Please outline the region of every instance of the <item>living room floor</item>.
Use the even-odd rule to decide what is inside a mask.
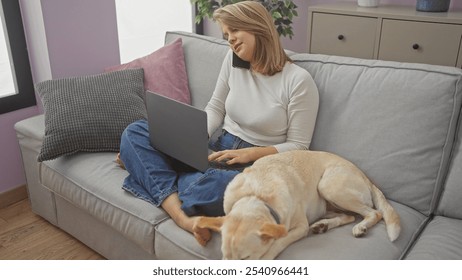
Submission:
[[[93,260],[106,259],[70,235],[54,226],[44,219],[32,212],[28,199],[26,199],[0,210],[0,260]]]

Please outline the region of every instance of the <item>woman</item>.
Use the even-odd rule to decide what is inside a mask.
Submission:
[[[224,161],[228,164],[247,164],[267,155],[298,149],[308,149],[310,144],[317,114],[319,100],[317,88],[309,73],[292,63],[283,50],[271,16],[260,2],[245,1],[226,6],[215,11],[214,18],[219,24],[231,48],[224,60],[213,95],[206,108],[209,136],[223,124],[222,135],[210,147],[217,151],[209,156],[209,161]],[[146,121],[137,121],[127,127],[122,136],[120,157],[130,175],[125,179],[124,189],[141,198],[163,208],[180,227],[193,233],[198,241],[204,246],[210,237],[208,230],[195,228],[196,215],[223,215],[223,195],[227,185],[239,171],[209,168],[205,173],[192,170],[154,149],[149,142],[149,135]]]

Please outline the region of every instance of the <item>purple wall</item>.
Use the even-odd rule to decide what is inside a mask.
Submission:
[[[46,79],[57,78],[99,73],[106,67],[120,63],[119,57],[115,1],[111,0],[48,0],[34,1],[20,0],[30,58],[31,66],[35,83]],[[0,193],[20,186],[26,183],[18,144],[14,128],[14,124],[19,121],[38,114],[42,111],[40,105],[0,115]]]
[[[48,51],[50,60],[52,78],[58,78],[76,76],[80,75],[101,73],[105,67],[119,63],[119,51],[116,16],[115,4],[114,0],[95,1],[93,0],[41,0],[42,6],[44,24],[47,36]]]

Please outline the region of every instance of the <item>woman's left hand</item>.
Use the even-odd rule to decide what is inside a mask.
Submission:
[[[226,150],[215,152],[208,156],[209,161],[220,161],[218,162],[225,161],[228,165],[235,164],[243,164],[255,161],[260,158],[264,156],[277,153],[277,149],[271,146],[265,147],[252,147],[233,150]]]

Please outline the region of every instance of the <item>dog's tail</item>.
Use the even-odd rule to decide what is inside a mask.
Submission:
[[[401,231],[400,220],[399,216],[393,207],[392,207],[383,194],[373,183],[371,189],[373,202],[378,211],[380,211],[382,214],[385,222],[388,235],[389,238],[392,242],[397,239]]]

